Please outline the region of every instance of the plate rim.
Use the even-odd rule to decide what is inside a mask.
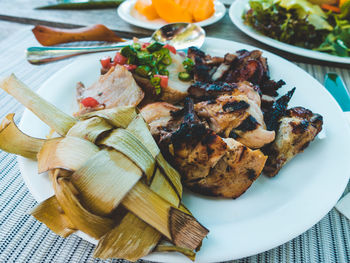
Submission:
[[[249,0],[234,0],[229,9],[228,12],[231,22],[242,32],[256,40],[269,46],[289,53],[294,54],[305,57],[318,60],[331,62],[335,63],[350,64],[350,57],[342,57],[325,53],[291,45],[271,38],[262,34],[258,32],[252,28],[244,24],[241,16],[244,10],[244,6],[247,5]]]
[[[157,24],[155,24],[150,21],[151,22],[147,22],[140,20],[139,20],[130,14],[130,10],[134,5],[136,1],[137,0],[127,0],[120,4],[117,10],[117,12],[120,18],[126,22],[132,25],[147,29],[154,30],[155,30],[162,26],[163,25]],[[193,23],[200,26],[205,27],[213,24],[219,21],[224,17],[226,13],[226,9],[225,5],[221,2],[217,0],[214,1],[215,7],[217,9],[218,9],[211,17],[205,20],[199,22]],[[216,17],[214,17],[217,11],[219,15]],[[164,26],[167,22],[164,21]]]
[[[286,242],[303,233],[315,224],[327,214],[331,209],[339,198],[343,192],[347,184],[347,182],[350,176],[350,172],[349,175],[342,177],[344,182],[340,188],[342,188],[337,190],[337,195],[333,196],[332,204],[330,204],[319,213],[318,217],[307,224],[303,225],[298,232],[291,236],[285,237],[285,239],[276,241],[275,243],[267,245],[262,247],[258,250],[251,250],[249,254],[240,255],[239,257],[230,257],[220,258],[220,261],[228,260],[237,259],[254,255],[271,249]],[[300,68],[296,65],[279,56],[265,50],[258,48],[260,50],[269,56],[273,56],[284,61],[284,63],[291,65],[306,74],[316,82],[317,82],[320,87],[323,91],[327,93],[329,98],[333,104],[336,104],[337,110],[341,112],[339,105],[337,105],[335,100],[323,86],[308,73]],[[160,262],[166,261],[171,262],[184,262],[184,257],[179,257],[173,254],[166,253],[161,255],[154,253],[144,258],[146,259]],[[64,70],[66,70],[75,65],[79,65],[84,58],[85,57],[81,57],[69,64],[64,67],[56,73],[52,75],[49,79],[44,82],[38,90],[38,93],[47,86],[47,84],[55,78],[55,75]],[[219,40],[231,45],[245,45],[249,49],[257,49],[256,47],[242,43],[237,42],[233,41],[216,38],[207,37],[205,41],[210,41],[217,44]],[[18,159],[22,176],[26,173],[23,172],[24,167],[23,162],[24,157]],[[29,111],[30,110],[26,109],[20,122],[20,127],[22,126],[24,118]],[[207,261],[205,260],[200,262],[216,262],[210,259]],[[32,195],[35,197],[31,188],[27,185]],[[341,116],[346,124],[345,117],[340,112]],[[350,127],[344,129],[350,131]],[[350,146],[350,139],[348,143]]]

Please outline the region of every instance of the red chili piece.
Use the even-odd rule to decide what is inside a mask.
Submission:
[[[168,49],[168,50],[174,54],[176,54],[177,51],[176,50],[174,46],[167,44],[166,43],[163,47]]]
[[[142,50],[143,49],[145,49],[151,44],[148,42],[144,43],[141,45]]]

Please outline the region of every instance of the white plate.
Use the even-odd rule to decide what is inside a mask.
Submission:
[[[134,7],[136,0],[127,0],[122,3],[118,8],[118,15],[125,21],[133,25],[148,29],[155,30],[168,23],[162,19],[149,20],[144,16],[137,12]],[[195,23],[202,27],[207,26],[213,24],[222,19],[226,12],[225,6],[219,1],[214,1],[215,9],[215,13],[209,18],[200,22]]]
[[[249,0],[235,0],[229,9],[229,15],[232,22],[243,32],[253,38],[263,43],[284,51],[302,56],[325,61],[335,62],[339,63],[350,64],[350,57],[343,57],[332,55],[325,53],[299,47],[284,43],[271,38],[264,35],[256,31],[251,27],[245,24],[242,18],[242,14],[249,9]]]
[[[218,198],[209,198],[186,192],[184,196],[184,202],[202,224],[208,228],[210,232],[197,256],[197,262],[214,262],[242,258],[271,249],[288,241],[304,232],[316,223],[331,210],[341,195],[349,179],[350,131],[343,114],[338,105],[322,85],[304,71],[295,65],[269,52],[263,52],[268,59],[272,78],[276,80],[283,79],[288,84],[279,91],[281,95],[293,87],[297,87],[295,94],[289,106],[302,105],[324,116],[324,129],[326,136],[322,138],[318,138],[302,153],[285,166],[275,178],[260,177],[245,194],[235,200],[226,200]],[[75,109],[75,85],[79,80],[88,85],[92,84],[99,76],[100,68],[99,58],[105,54],[93,54],[77,58],[74,62],[55,74],[43,84],[38,93],[64,111],[71,114]],[[46,174],[38,175],[36,163],[24,158],[19,158],[20,168],[24,179],[30,191],[36,200],[40,202],[53,194],[52,187]],[[222,56],[227,52],[233,52],[240,49],[252,50],[257,48],[248,45],[230,41],[211,38],[207,38],[203,49],[210,54]],[[32,136],[43,137],[49,133],[49,128],[31,113],[26,110],[21,121],[20,127]],[[191,262],[183,256],[173,253],[155,253],[145,258],[149,260],[164,262]],[[84,239],[94,242],[91,238],[83,236]]]

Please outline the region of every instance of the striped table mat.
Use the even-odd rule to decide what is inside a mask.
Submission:
[[[4,152],[0,151],[0,262],[29,262],[33,263],[40,262],[128,262],[121,260],[112,260],[102,261],[91,257],[95,246],[74,235],[64,239],[51,232],[47,227],[28,215],[28,211],[37,204],[29,192],[22,179],[15,156]],[[317,224],[303,234],[289,242],[269,251],[247,258],[231,262],[327,262],[350,262],[350,222],[334,209]],[[28,28],[13,35],[0,43],[0,79],[13,72],[22,80],[35,90],[39,88],[42,83],[58,70],[71,62],[68,60],[42,66],[33,66],[25,61],[24,51],[26,47],[38,45]],[[332,71],[341,75],[350,87],[350,72],[344,69],[327,67],[298,63],[298,65],[307,71],[321,82],[325,73]],[[8,112],[16,112],[15,119],[18,123],[24,109],[19,103],[0,90],[0,116],[1,120]],[[349,191],[348,187],[345,192]]]

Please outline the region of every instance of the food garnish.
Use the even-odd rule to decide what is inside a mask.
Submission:
[[[242,15],[245,23],[264,35],[280,41],[286,43],[305,48],[329,53],[334,55],[343,56],[349,56],[350,44],[350,26],[349,17],[350,1],[345,2],[339,7],[329,5],[321,2],[321,6],[312,3],[306,0],[249,0],[250,9]],[[327,13],[322,10],[321,7],[327,10]]]
[[[194,62],[189,58],[185,58],[179,55],[174,47],[168,44],[164,45],[158,42],[148,43],[140,43],[136,39],[133,44],[125,47],[119,52],[117,52],[113,61],[108,57],[101,59],[102,73],[107,72],[112,67],[116,65],[122,65],[132,72],[135,78],[136,82],[142,86],[145,86],[147,81],[149,87],[151,87],[146,94],[160,97],[162,93],[164,97],[167,94],[173,92],[172,86],[178,86],[178,80],[185,82],[179,85],[184,87],[181,89],[185,90],[189,87],[188,83],[193,77],[192,73]]]

